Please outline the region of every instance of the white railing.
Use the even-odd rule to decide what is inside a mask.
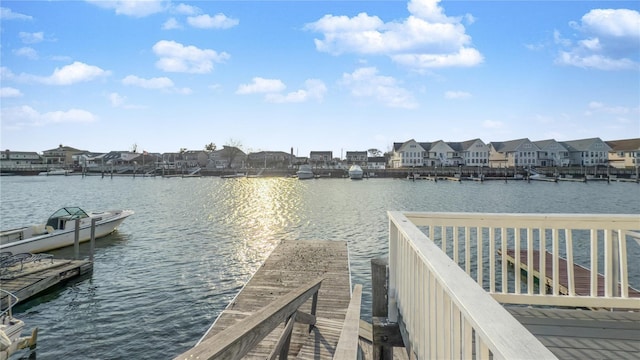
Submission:
[[[640,215],[549,215],[389,212],[389,317],[391,321],[398,321],[404,331],[405,345],[418,359],[439,358],[555,358],[553,354],[504,309],[497,300],[508,303],[576,306],[640,308],[640,299],[631,299],[624,285],[628,285],[626,242],[630,230],[640,228]],[[574,263],[574,241],[576,258],[591,260],[593,264],[605,269],[605,290],[598,294],[598,277],[589,280],[597,286],[588,296],[576,295],[575,280],[569,282],[568,295],[560,295],[560,256],[565,255],[570,269]],[[553,269],[549,275],[545,273],[545,262],[536,275],[551,277],[552,294],[547,294],[546,286],[535,286],[532,252],[527,253],[527,281],[521,281],[520,273],[509,269],[506,250],[497,256],[498,250],[510,248],[517,254],[526,249],[551,250]],[[520,256],[514,256],[514,268],[521,268]],[[619,282],[623,285],[619,295],[614,284]],[[568,276],[573,278],[573,271],[569,269]],[[585,230],[588,236],[584,241]],[[561,242],[564,250],[560,251]]]
[[[640,225],[640,215],[620,215],[602,214],[594,215],[572,214],[503,214],[451,213],[403,213],[413,224],[422,228],[429,237],[473,278],[499,301],[503,303],[587,307],[640,309],[640,293],[630,289],[628,265],[636,266],[635,270],[640,274],[637,261],[628,262],[627,243],[631,241]],[[522,269],[523,275],[510,269]]]

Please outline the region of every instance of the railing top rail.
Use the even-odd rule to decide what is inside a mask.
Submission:
[[[496,358],[512,359],[532,357],[538,359],[547,358],[552,359],[556,357],[521,324],[459,267],[417,228],[403,212],[389,210],[388,215],[390,220],[410,243],[415,252],[434,275],[437,280],[459,310],[487,345]],[[410,318],[412,314],[402,314],[404,319]]]
[[[291,315],[315,293],[317,293],[324,278],[318,278],[300,287],[277,299],[254,314],[233,325],[217,335],[208,338],[189,350],[177,356],[174,360],[185,359],[240,359],[274,329]]]
[[[489,226],[512,227],[526,223],[529,227],[554,227],[570,229],[609,229],[640,230],[640,214],[575,214],[557,213],[547,214],[525,213],[471,213],[449,212],[398,212],[418,226],[432,224],[436,225],[457,224],[468,226]]]

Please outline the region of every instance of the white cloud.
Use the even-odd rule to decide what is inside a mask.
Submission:
[[[281,80],[277,79],[267,79],[260,77],[254,77],[251,83],[247,84],[241,84],[236,91],[236,94],[245,95],[249,94],[262,93],[277,93],[285,90],[286,88],[285,84]]]
[[[640,113],[639,108],[632,108],[621,106],[610,106],[606,104],[595,101],[591,101],[587,106],[587,110],[585,111],[585,115],[590,116],[594,115],[598,113],[602,114],[621,115],[627,115],[635,113]]]
[[[12,51],[14,54],[18,56],[25,57],[32,60],[38,59],[38,55],[36,50],[30,47],[23,47]]]
[[[221,13],[211,16],[206,14],[195,16],[191,16],[187,18],[188,24],[192,26],[197,28],[212,29],[212,28],[219,29],[227,29],[235,26],[239,24],[239,20],[227,17],[227,16]]]
[[[125,85],[135,86],[147,89],[169,89],[174,87],[174,84],[172,80],[166,77],[159,77],[148,79],[141,78],[134,75],[128,75],[121,81]]]
[[[583,38],[574,43],[562,38],[557,30],[554,34],[557,43],[564,48],[560,50],[556,59],[557,64],[604,70],[618,70],[637,69],[640,65],[640,59],[638,55],[640,51],[640,13],[634,10],[624,9],[593,9],[583,16],[580,23],[571,21],[570,25],[575,29],[580,32]]]
[[[350,90],[351,94],[355,97],[364,98],[371,98],[378,102],[390,107],[407,108],[409,109],[418,107],[417,103],[409,91],[399,86],[397,81],[394,77],[378,75],[378,70],[374,67],[357,68],[352,74],[343,74],[341,84]]]
[[[33,20],[32,16],[14,12],[10,9],[5,7],[0,7],[0,19],[5,20]]]
[[[56,111],[41,113],[29,106],[25,106],[6,108],[1,109],[3,122],[6,127],[14,129],[18,128],[38,126],[43,126],[51,124],[72,123],[89,123],[97,121],[98,117],[88,111],[80,109],[72,109],[65,111]]]
[[[160,40],[153,47],[153,52],[161,58],[155,63],[157,67],[167,72],[204,73],[208,73],[212,71],[214,62],[220,63],[226,61],[230,56],[225,52],[219,53],[210,49],[201,49],[194,46],[185,46],[174,41]]]
[[[112,106],[115,107],[120,107],[124,105],[126,101],[126,97],[122,96],[117,93],[112,93],[108,95],[108,96]]]
[[[165,30],[179,29],[182,28],[181,24],[174,18],[170,18],[162,25],[162,29]]]
[[[23,96],[22,92],[18,89],[17,89],[10,87],[4,87],[0,88],[0,98],[12,98],[21,97]]]
[[[326,86],[321,80],[315,79],[308,79],[305,83],[305,88],[285,94],[275,93],[268,93],[265,97],[266,102],[278,103],[299,103],[311,100],[322,101],[327,90]]]
[[[185,3],[181,3],[179,4],[173,8],[174,11],[180,14],[187,15],[194,15],[199,13],[202,11],[197,7],[193,6],[184,4]]]
[[[30,32],[19,32],[19,34],[18,35],[22,42],[26,44],[32,44],[42,42],[44,39],[44,33],[42,32],[28,33]]]
[[[479,51],[470,47],[471,39],[466,33],[461,18],[447,17],[439,4],[439,0],[411,0],[408,5],[410,15],[402,21],[383,22],[379,17],[361,13],[354,17],[327,15],[315,22],[306,25],[305,29],[322,33],[324,38],[315,40],[316,50],[336,55],[347,53],[389,56],[393,60],[405,66],[422,68],[458,66],[473,66],[482,62],[483,58]],[[470,23],[474,20],[470,14],[464,18]]]
[[[119,15],[123,15],[135,17],[143,17],[165,11],[170,4],[170,0],[84,0],[102,8],[116,11],[114,12]]]
[[[461,91],[446,91],[444,95],[445,98],[448,99],[463,99],[471,97],[471,94],[467,92]]]
[[[70,85],[75,83],[86,82],[93,80],[100,77],[108,76],[111,73],[96,66],[88,65],[84,63],[76,61],[70,65],[65,66],[61,68],[56,68],[51,76],[44,78],[37,78],[41,82],[51,85]]]

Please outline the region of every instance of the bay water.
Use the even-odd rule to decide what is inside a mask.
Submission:
[[[370,317],[370,259],[387,255],[388,227],[387,210],[452,212],[575,213],[640,214],[640,185],[632,183],[555,183],[518,181],[454,182],[413,181],[383,178],[354,181],[347,179],[320,179],[303,181],[284,178],[220,178],[86,177],[72,176],[0,176],[0,228],[5,229],[44,222],[58,207],[78,206],[88,211],[131,209],[135,211],[115,233],[96,242],[93,274],[14,308],[15,316],[25,321],[27,331],[39,327],[38,347],[34,352],[22,351],[15,358],[62,359],[170,359],[191,348],[281,240],[344,240],[348,242],[353,283],[364,284],[362,318]],[[631,284],[640,287],[640,275],[637,269],[640,247],[632,241],[628,247]],[[51,252],[58,258],[73,258],[73,247]],[[81,257],[88,257],[89,244],[82,244]]]

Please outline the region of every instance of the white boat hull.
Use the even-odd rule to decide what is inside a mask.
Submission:
[[[363,178],[363,175],[364,173],[361,167],[356,165],[352,165],[348,171],[350,179],[355,180],[359,180]]]
[[[303,180],[308,179],[312,179],[314,178],[314,174],[310,166],[306,165],[302,165],[296,173],[298,179]]]
[[[55,230],[49,233],[26,238],[21,240],[16,240],[10,241],[6,234],[11,234],[15,235],[17,231],[4,232],[2,235],[2,243],[0,246],[0,252],[10,252],[14,254],[23,253],[38,253],[48,251],[73,245],[75,241],[75,221],[70,221],[64,230]],[[95,239],[108,235],[117,229],[120,224],[129,216],[134,212],[126,209],[120,212],[116,212],[114,216],[106,217],[96,222],[95,229]],[[91,240],[91,217],[81,220],[79,231],[79,242],[85,242]]]

